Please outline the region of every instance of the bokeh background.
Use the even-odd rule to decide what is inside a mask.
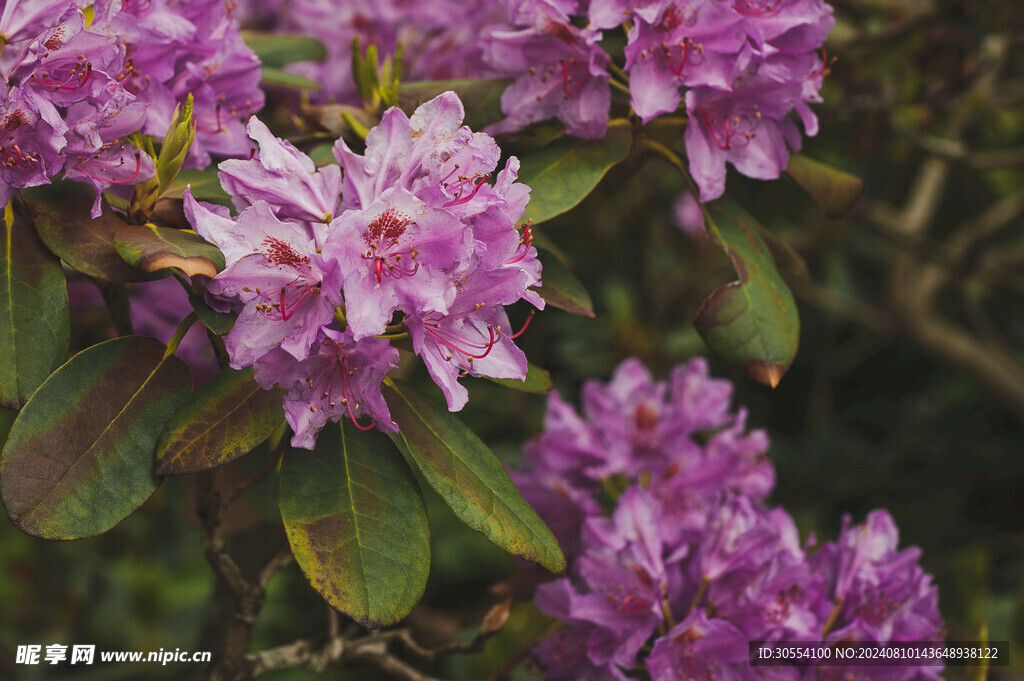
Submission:
[[[794,514],[802,533],[835,538],[844,513],[860,520],[871,508],[888,507],[901,528],[902,544],[922,547],[924,568],[935,576],[950,639],[974,639],[983,621],[992,640],[1011,640],[1011,668],[991,670],[993,679],[1024,678],[1024,140],[1024,12],[1019,1],[834,0],[839,21],[827,49],[836,60],[825,85],[820,136],[806,141],[804,152],[863,178],[866,194],[848,215],[830,220],[789,180],[761,183],[730,174],[729,191],[799,256],[787,277],[801,305],[801,348],[793,367],[775,391],[753,383],[735,369],[711,357],[713,373],[736,381],[736,401],[749,407],[751,425],[768,429],[779,482],[772,501]],[[138,512],[105,536],[67,544],[36,540],[0,520],[0,679],[187,679],[187,666],[14,667],[14,649],[22,644],[93,643],[103,650],[204,650],[204,626],[218,600],[194,515],[194,480],[173,478]],[[539,314],[520,341],[530,359],[549,371],[559,391],[572,401],[587,378],[606,380],[616,363],[629,356],[640,356],[658,376],[690,357],[708,352],[690,323],[706,294],[735,275],[716,247],[681,230],[675,212],[684,186],[677,175],[654,158],[633,153],[580,207],[540,229],[591,292],[597,317],[591,320],[552,310]],[[477,621],[518,567],[480,536],[463,528],[428,490],[434,539],[432,575],[424,602],[410,620],[428,636],[454,636]],[[513,466],[523,441],[541,429],[545,399],[474,379],[464,419]],[[274,579],[252,643],[258,649],[324,631],[328,609],[292,564]],[[282,536],[273,479],[253,489],[227,520],[233,551],[256,558]],[[538,626],[527,605],[516,605],[507,630],[480,654],[439,662],[433,672],[454,679],[483,679]],[[220,472],[229,479],[258,468],[268,454],[260,449]],[[377,671],[356,669],[326,673],[320,678],[376,678]],[[291,671],[262,677],[286,681],[314,678],[309,672]],[[74,329],[83,343],[93,340],[94,318]],[[9,428],[13,413],[0,409],[0,437]],[[969,669],[946,671],[947,679],[968,678]]]

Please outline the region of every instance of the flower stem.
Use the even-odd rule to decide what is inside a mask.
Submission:
[[[691,604],[688,614],[694,610],[698,605],[706,592],[710,582],[710,579],[706,576],[702,576],[701,584]]]
[[[662,613],[664,618],[670,629],[674,628],[677,624],[675,620],[669,603],[667,597],[662,596],[661,603]]]
[[[198,319],[197,313],[192,312],[181,323],[176,330],[173,336],[168,343],[166,349],[164,356],[165,358],[175,353],[182,340],[192,326]]]
[[[629,81],[629,76],[620,68],[613,62],[609,62],[609,69],[611,73],[621,79],[621,81],[628,85]]]
[[[835,604],[833,609],[829,615],[822,629],[822,637],[826,636],[835,624],[844,602],[844,597],[836,597]]]
[[[619,90],[627,94],[631,94],[628,86],[614,79],[609,80],[610,85]]]

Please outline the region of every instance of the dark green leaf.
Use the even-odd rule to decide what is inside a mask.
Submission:
[[[76,539],[104,533],[133,512],[157,489],[159,482],[153,471],[153,457],[158,435],[177,408],[186,400],[192,388],[188,366],[174,355],[165,354],[166,346],[151,338],[130,335],[95,345],[80,353],[53,373],[30,398],[14,423],[0,459],[0,493],[11,521],[26,533],[50,539]]]
[[[322,86],[317,82],[302,76],[284,71],[277,68],[263,66],[261,82],[264,86],[272,86],[303,90],[319,90]]]
[[[185,188],[189,186],[195,199],[209,201],[214,200],[221,201],[230,199],[229,195],[221,188],[217,170],[182,170],[172,183],[165,194],[166,196],[180,199]]]
[[[705,219],[709,235],[719,244],[730,258],[739,276],[738,280],[716,289],[704,302],[695,320],[695,326],[710,348],[727,360],[742,367],[746,373],[756,380],[774,387],[788,369],[796,354],[799,340],[799,321],[793,296],[776,269],[768,247],[760,235],[760,229],[753,217],[727,197],[705,205]]]
[[[21,191],[27,212],[41,239],[50,250],[76,270],[93,277],[109,281],[126,282],[143,281],[160,277],[131,266],[118,254],[114,244],[114,234],[127,224],[113,213],[104,201],[102,216],[94,220],[89,217],[95,194],[90,185],[74,182],[61,182]]]
[[[146,272],[156,272],[163,269],[176,268],[188,276],[203,275],[212,278],[225,266],[224,257],[220,250],[192,231],[163,227],[148,224],[144,226],[125,225],[114,233],[115,248],[127,263]]]
[[[264,67],[274,67],[279,68],[291,63],[303,61],[320,61],[327,57],[326,48],[321,42],[308,36],[258,32],[246,30],[242,34],[245,42],[256,54]]]
[[[478,129],[502,119],[501,100],[502,93],[511,83],[511,79],[486,79],[482,80],[458,80],[413,82],[401,83],[399,89],[399,104],[403,110],[410,112],[420,105],[447,91],[455,91],[462,101],[467,103],[465,123],[474,129]]]
[[[483,534],[500,548],[543,566],[556,573],[565,569],[565,559],[553,534],[518,492],[505,469],[486,445],[464,424],[445,409],[438,409],[408,385],[401,382],[386,380],[384,392],[392,417],[402,431],[390,437],[406,451],[422,472],[425,478],[465,524]]]
[[[531,363],[528,366],[528,370],[525,380],[521,381],[510,379],[499,379],[486,377],[491,381],[500,385],[517,390],[530,393],[545,394],[553,389],[553,384],[547,371],[538,367]]]
[[[352,427],[331,424],[320,433],[315,451],[289,450],[282,464],[280,484],[280,511],[292,550],[309,583],[331,604],[365,626],[382,626],[396,623],[408,614],[424,592],[430,564],[430,532],[423,499],[411,471],[388,439],[377,430],[361,432]]]
[[[822,208],[828,217],[838,217],[847,211],[863,193],[863,183],[860,178],[828,165],[799,154],[790,155],[785,173],[792,179]]]
[[[536,225],[571,209],[581,202],[596,186],[609,169],[624,158],[629,150],[632,138],[631,129],[625,121],[611,121],[605,137],[597,140],[586,140],[570,137],[564,137],[522,158],[519,180],[532,188],[530,199],[523,217],[523,221],[531,219]]]
[[[226,335],[231,331],[238,316],[236,312],[219,312],[213,309],[205,302],[201,296],[195,295],[190,295],[189,300],[190,304],[204,326],[214,333],[221,336]]]
[[[263,390],[253,378],[252,368],[239,371],[226,368],[198,390],[174,414],[163,429],[156,448],[156,473],[161,476],[193,473],[214,468],[234,460],[250,451],[264,441],[284,419],[282,401],[284,390]]]
[[[542,260],[542,284],[538,291],[541,296],[548,304],[576,315],[584,316],[593,318],[595,315],[591,298],[584,286],[557,257],[552,254]]]
[[[3,220],[4,239],[0,243],[0,405],[14,409],[20,408],[46,377],[66,360],[70,341],[69,301],[64,273],[59,261],[44,247],[30,227],[20,220],[15,220],[9,225]]]

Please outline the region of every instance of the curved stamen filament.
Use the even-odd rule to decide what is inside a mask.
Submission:
[[[473,199],[490,176],[489,175],[485,175],[480,178],[473,187],[473,190],[467,195],[465,195],[461,192],[451,200],[442,205],[445,208],[465,203]]]
[[[509,336],[510,339],[514,339],[518,337],[523,334],[535,315],[536,310],[531,310],[526,320],[520,330],[514,334]]]
[[[354,400],[345,375],[349,375],[356,370],[354,369],[347,371],[343,357],[338,357],[338,364],[340,373],[343,396],[343,403],[347,408],[351,421],[356,428],[362,431],[366,431],[372,429],[375,425],[375,421],[371,419],[370,425],[363,426],[358,423],[353,406]]]
[[[196,127],[197,131],[209,134],[215,134],[226,131],[221,119],[221,105],[217,104],[215,108],[216,124],[216,129],[207,129],[200,125],[198,125],[198,119],[197,119]]]
[[[84,72],[79,71],[77,67],[71,69],[63,83],[51,79],[47,77],[50,74],[43,74],[44,78],[37,74],[33,74],[32,79],[47,87],[52,88],[57,91],[72,91],[80,89],[85,86],[91,77],[92,71],[92,66],[90,62],[86,62]],[[66,84],[70,81],[74,81],[77,77],[77,81],[70,85]]]
[[[117,179],[107,178],[91,173],[83,167],[81,162],[76,163],[75,168],[84,174],[94,179],[113,184],[125,184],[133,182],[139,176],[141,168],[141,157],[139,153],[135,153],[136,167],[132,176],[126,179]],[[123,157],[122,164],[123,166]]]
[[[457,338],[469,347],[480,348],[484,350],[482,354],[475,354],[452,342],[446,338],[434,329],[429,326],[425,326],[425,330],[438,342],[442,343],[452,349],[468,358],[475,359],[481,359],[487,356],[496,342],[496,336],[493,326],[489,325],[488,329],[490,337],[486,345],[479,345],[471,342],[463,338]]]
[[[392,253],[380,255],[375,255],[371,252],[363,255],[363,259],[374,259],[373,268],[378,285],[382,283],[384,277],[391,277],[395,279],[400,279],[405,276],[411,276],[415,275],[419,268],[419,262],[413,262],[411,266],[402,263],[402,253]],[[415,251],[410,257],[415,259]],[[386,262],[390,257],[394,262]]]
[[[532,226],[532,219],[523,224],[523,236],[520,240],[519,245],[524,247],[519,254],[518,246],[513,258],[502,263],[504,265],[510,265],[522,261],[528,254],[533,241]]]

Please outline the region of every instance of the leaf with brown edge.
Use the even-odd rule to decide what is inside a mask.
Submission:
[[[47,248],[74,269],[95,278],[117,282],[134,282],[161,278],[131,266],[119,255],[114,244],[114,234],[127,223],[113,213],[104,200],[102,216],[94,220],[89,216],[95,195],[93,189],[86,184],[74,182],[59,182],[21,191],[24,207],[31,222]]]
[[[772,387],[776,386],[793,361],[799,344],[799,320],[793,296],[776,269],[771,252],[761,235],[759,226],[753,218],[737,204],[727,197],[703,206],[708,234],[729,256],[739,276],[738,280],[716,289],[703,303],[693,324],[710,348],[725,359],[741,367],[752,378]]]
[[[11,521],[26,533],[44,538],[65,540],[94,536],[112,528],[139,507],[160,485],[153,468],[153,457],[160,430],[191,392],[191,378],[187,365],[153,338],[126,336],[95,345],[75,355],[48,378],[30,398],[15,420],[0,458],[0,495]]]
[[[402,448],[417,465],[427,481],[441,496],[460,520],[506,551],[558,573],[565,569],[565,559],[554,535],[516,489],[504,467],[487,446],[461,421],[445,409],[439,409],[406,383],[385,378],[383,393],[393,419],[400,426],[400,433],[391,435],[392,440]]]
[[[158,475],[177,475],[193,473],[214,468],[243,456],[267,439],[284,418],[282,406],[283,390],[264,390],[254,379],[251,367],[240,371],[225,369],[200,388],[177,410],[164,427],[156,448],[156,471]]]
[[[811,197],[824,211],[828,217],[838,217],[851,208],[863,192],[863,182],[860,178],[821,162],[809,158],[800,154],[792,154],[784,172]]]
[[[212,278],[225,266],[224,257],[220,250],[200,237],[194,231],[169,228],[148,224],[144,226],[125,225],[114,233],[114,242],[116,250],[127,263],[146,272],[155,272],[172,267],[180,270],[188,276],[202,275]]]
[[[376,430],[362,431],[343,423],[329,425],[320,432],[315,450],[288,450],[281,464],[279,509],[294,557],[312,586],[333,606],[365,626],[377,627],[394,624],[406,616],[423,594],[430,566],[430,532],[425,506],[417,483],[405,461],[386,436]]]
[[[47,250],[30,227],[19,219],[0,221],[3,237],[0,241],[0,406],[18,410],[46,378],[67,359],[70,340],[69,300],[64,272],[58,259]]]

